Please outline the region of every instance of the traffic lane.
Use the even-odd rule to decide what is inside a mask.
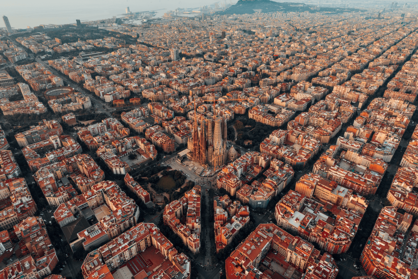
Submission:
[[[160,218],[159,218],[162,213],[162,210],[161,212],[156,214],[157,215],[148,215],[148,214],[144,217],[144,221],[148,223],[153,223],[157,225],[159,221]]]
[[[61,272],[59,273],[62,275],[68,278],[69,277],[76,278],[78,272],[81,268],[83,261],[80,261],[73,259],[72,255],[68,254],[68,256],[64,262],[65,266]]]
[[[47,209],[47,208],[43,210],[40,213],[40,215],[45,222],[49,224],[50,224],[51,221],[51,224],[54,216],[54,211],[56,210],[52,209]]]
[[[265,211],[264,213],[253,213],[254,219],[257,225],[260,224],[270,223],[269,222],[275,223],[274,213],[273,213],[269,211]]]
[[[361,274],[360,270],[356,270],[353,265],[354,263],[350,261],[343,261],[339,260],[341,261],[337,261],[337,266],[339,267],[339,271],[338,276],[340,278],[346,279],[350,279],[357,276],[361,276]]]
[[[221,268],[219,262],[213,270],[209,269],[206,268],[199,265],[197,265],[197,269],[199,274],[198,278],[204,278],[202,279],[211,278],[220,278],[220,274]],[[194,278],[194,276],[192,273],[192,278]]]

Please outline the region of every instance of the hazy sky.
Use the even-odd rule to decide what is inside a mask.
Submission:
[[[76,19],[85,20],[94,20],[112,17],[125,12],[125,8],[129,6],[132,12],[152,10],[159,10],[161,12],[178,8],[190,8],[213,4],[217,2],[220,4],[225,2],[225,0],[67,0],[69,1],[57,0],[0,0],[0,8],[1,16],[6,15],[14,28],[25,28],[27,25],[32,27],[41,24],[59,24],[75,22]],[[226,3],[236,3],[238,0],[226,0]],[[4,27],[2,22],[0,25]]]

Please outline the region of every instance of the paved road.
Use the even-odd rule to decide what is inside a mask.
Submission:
[[[201,186],[203,187],[201,188],[209,189],[213,187],[214,181],[216,181],[216,174],[212,177],[201,177],[194,172],[189,169],[188,167],[181,164],[174,158],[172,158],[165,163],[174,169],[179,170],[183,172],[187,175],[188,180],[190,180]]]
[[[149,223],[153,223],[157,225],[158,225],[158,224],[160,217],[160,216],[163,212],[163,209],[162,211],[158,213],[155,215],[146,215],[144,218],[144,222]]]
[[[208,212],[202,212],[202,216],[204,214],[206,218],[204,220],[204,224],[201,226],[205,228],[204,233],[204,235],[201,235],[201,241],[205,241],[206,253],[204,259],[204,266],[212,266],[211,256],[210,252],[211,252],[210,246],[213,241],[210,237],[210,230],[213,230],[214,228],[213,222],[208,218],[209,216]],[[205,197],[206,208],[210,208],[209,204],[211,201],[209,200],[209,196],[206,191],[202,191],[202,196]]]
[[[217,264],[214,269],[207,269],[204,267],[197,265],[198,273],[198,278],[206,279],[209,278],[217,279],[220,278],[220,273],[221,269],[220,264]]]
[[[108,103],[106,103],[101,99],[95,95],[96,94],[90,92],[83,87],[78,84],[70,79],[69,77],[63,74],[52,67],[47,63],[43,61],[38,57],[36,57],[35,60],[43,65],[47,68],[54,74],[62,78],[68,85],[69,86],[73,88],[77,91],[81,93],[83,93],[87,96],[89,96],[93,105],[96,109],[97,114],[98,113],[102,113],[107,114],[110,118],[112,112],[117,110],[117,108],[113,107]]]
[[[69,277],[75,278],[81,267],[82,262],[74,259],[72,254],[70,251],[68,254],[65,252],[68,247],[68,245],[61,233],[62,238],[58,241],[60,245],[57,247],[55,247],[59,260],[58,266],[64,266],[60,272],[60,274],[68,278]],[[46,224],[51,224],[53,221],[53,216],[55,209],[45,209],[40,212],[40,217],[44,220]]]
[[[365,271],[360,267],[357,268],[359,268],[358,270],[354,267],[355,261],[356,260],[352,258],[348,255],[344,255],[344,260],[342,260],[336,261],[337,265],[339,268],[339,275],[343,275],[344,278],[350,278],[358,276],[365,276],[367,275]]]
[[[257,227],[260,224],[270,223],[269,222],[275,223],[274,211],[265,210],[264,213],[254,213],[250,216],[254,217],[254,221]]]

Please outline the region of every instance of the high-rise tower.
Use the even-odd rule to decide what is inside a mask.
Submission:
[[[196,112],[196,108],[195,110],[195,114],[194,121],[192,138],[193,142],[193,160],[199,162],[200,160],[200,147],[199,134],[199,130]]]
[[[4,23],[8,32],[8,33],[12,33],[12,29],[9,21],[7,17],[8,16],[3,16]]]
[[[172,61],[176,61],[179,60],[179,49],[173,49],[175,48],[171,49],[170,54],[171,52],[171,57]]]
[[[227,122],[226,118],[224,118],[222,123],[223,133],[222,132],[223,140],[226,141],[227,141]]]
[[[211,159],[210,163],[213,167],[217,168],[223,166],[226,162],[227,158],[226,141],[226,120],[221,117],[217,117],[214,122],[215,122],[214,132],[213,137],[213,152],[211,155]]]
[[[192,152],[192,160],[203,165],[208,164],[216,168],[223,166],[226,162],[228,157],[228,153],[226,149],[227,137],[227,121],[224,117],[217,116],[205,118],[201,116],[200,127],[199,126],[198,115],[196,109],[196,101],[194,104],[194,120],[192,133],[192,137],[188,141],[188,147]],[[213,110],[215,113],[215,104]]]
[[[208,133],[207,135],[208,145],[213,145],[213,123],[212,119],[208,119]]]
[[[206,164],[207,159],[206,152],[207,154],[206,147],[206,141],[207,141],[206,137],[205,128],[206,124],[204,120],[202,120],[200,135],[200,144],[199,142],[200,148],[200,159],[199,163],[202,164]]]
[[[200,126],[196,116],[194,120],[192,136],[189,140],[188,145],[192,152],[193,161],[197,162],[203,165],[208,164],[216,168],[223,166],[226,162],[228,153],[226,149],[226,120],[221,117],[218,117],[214,119],[202,119]]]
[[[219,117],[215,119],[215,125],[213,138],[214,146],[214,152],[218,152],[222,147],[222,118]]]

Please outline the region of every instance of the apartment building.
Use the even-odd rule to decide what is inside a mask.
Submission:
[[[339,270],[332,256],[326,253],[321,255],[319,250],[315,249],[313,245],[297,236],[292,235],[273,224],[260,224],[231,254],[225,261],[225,270],[227,279],[246,278],[259,278],[272,276],[270,271],[275,264],[283,267],[279,270],[275,270],[279,275],[289,277],[320,278],[329,279],[336,278]]]
[[[41,189],[47,201],[50,205],[57,206],[69,200],[77,195],[77,191],[73,187],[69,180],[71,180],[82,193],[87,192],[95,184],[103,180],[105,175],[104,172],[90,156],[86,154],[80,154],[67,158],[63,158],[59,161],[42,167],[34,174],[35,181]]]
[[[258,105],[250,109],[248,113],[248,117],[258,122],[271,126],[276,127],[280,127],[285,124],[293,118],[295,114],[295,111],[288,109],[282,108],[279,106],[266,104],[268,105]]]
[[[1,50],[3,51],[3,55],[12,63],[14,63],[25,59],[28,57],[28,53],[22,48],[21,47],[17,47],[12,41],[8,40],[4,41],[2,41],[1,46]]]
[[[0,181],[2,181],[18,177],[22,174],[21,170],[13,155],[12,151],[8,150],[0,150]]]
[[[225,248],[229,244],[230,244],[235,236],[250,220],[249,214],[250,210],[248,206],[244,206],[238,201],[232,201],[227,194],[224,196],[214,196],[214,222],[215,240],[216,252],[218,252]]]
[[[83,87],[93,93],[97,96],[102,99],[106,102],[112,102],[113,100],[129,98],[131,95],[130,90],[126,90],[123,86],[115,84],[114,82],[109,80],[105,77],[101,76],[96,76],[96,79],[85,79],[85,83],[84,83]]]
[[[302,93],[298,92],[299,93],[285,93],[278,96],[274,98],[274,104],[283,107],[293,110],[298,111],[305,111],[308,107],[309,105],[313,103],[313,97],[309,94]]]
[[[361,263],[364,269],[369,276],[373,276],[377,278],[397,278],[395,279],[414,278],[416,275],[416,269],[413,262],[411,265],[411,259],[416,258],[416,249],[411,249],[412,244],[411,241],[415,241],[418,226],[416,222],[410,229],[413,222],[413,216],[407,213],[401,213],[394,207],[384,207],[381,211],[374,226],[373,230],[364,248],[360,258]],[[405,253],[400,252],[405,246]],[[409,236],[406,232],[410,230]]]
[[[320,100],[329,93],[329,89],[319,86],[315,86],[311,83],[306,81],[303,81],[298,83],[292,87],[290,93],[292,94],[296,94],[296,98],[300,98],[306,96],[304,95],[309,95],[313,98],[312,103]],[[299,95],[299,96],[297,94],[305,94],[303,95]]]
[[[67,125],[72,126],[76,125],[77,124],[76,115],[75,117],[74,113],[71,112],[69,113],[62,116],[63,123],[64,121]]]
[[[176,143],[181,144],[185,144],[189,141],[187,140],[192,136],[193,122],[190,120],[186,120],[186,118],[182,116],[177,116],[172,119],[173,120],[167,121],[163,121],[161,125],[165,130],[168,133],[173,136]]]
[[[147,205],[152,202],[151,201],[150,195],[138,182],[133,179],[133,177],[128,174],[126,174],[124,178],[124,181],[128,188],[138,196],[146,206]]]
[[[300,131],[309,134],[322,143],[327,143],[341,130],[342,124],[347,122],[354,114],[355,111],[353,107],[349,105],[345,105],[333,104],[322,100],[310,107],[309,112],[303,112],[297,116],[294,120],[289,121],[287,125],[288,130],[293,131]]]
[[[0,150],[5,150],[9,148],[10,146],[7,140],[6,135],[4,131],[0,125]]]
[[[82,248],[85,250],[96,248],[102,244],[116,237],[137,224],[138,219],[140,214],[140,210],[134,200],[130,199],[114,181],[102,181],[92,186],[91,189],[59,205],[54,214],[54,216],[61,227],[68,225],[81,218],[91,219],[94,215],[99,222],[82,230],[77,232],[77,237],[69,243],[70,247],[74,250]]]
[[[173,201],[164,208],[163,218],[164,224],[170,227],[173,231],[176,234],[181,238],[185,246],[186,246],[194,253],[198,253],[200,248],[201,217],[201,186],[195,186],[194,188],[186,192],[185,195],[181,199]]]
[[[0,249],[0,254],[2,257],[5,253],[9,253],[13,252],[13,247],[9,232],[6,230],[0,232],[0,244],[1,242]]]
[[[387,195],[387,198],[392,205],[396,208],[402,209],[416,217],[418,213],[417,200],[416,187],[418,175],[418,169],[413,167],[400,167],[397,172],[394,178],[390,189]]]
[[[27,218],[34,215],[37,210],[37,205],[32,197],[28,187],[24,178],[12,178],[0,182],[0,198],[2,206],[1,214],[0,219],[0,229],[5,230],[11,229],[15,225]]]
[[[19,94],[19,86],[13,83],[13,85],[5,86],[0,86],[0,97],[3,98],[9,98],[13,96],[15,96]]]
[[[81,153],[82,149],[78,142],[71,137],[66,135],[59,136],[55,135],[48,138],[48,139],[25,146],[22,150],[22,152],[32,172],[35,172],[44,166],[58,161],[64,158],[68,158]]]
[[[130,132],[129,128],[124,127],[117,119],[113,118],[106,118],[100,123],[93,124],[86,127],[84,127],[77,132],[77,135],[79,138],[89,149],[94,150],[98,149],[101,145],[111,144],[112,141],[117,140],[123,139],[125,137],[129,136]]]
[[[160,86],[143,90],[142,95],[143,97],[148,99],[152,102],[164,101],[165,100],[177,97],[179,94],[176,90],[169,88],[168,87],[164,85],[160,85]]]
[[[257,152],[248,152],[229,164],[223,167],[218,174],[217,187],[225,189],[232,196],[236,196],[244,204],[248,204],[253,208],[266,208],[270,200],[282,191],[292,179],[294,175],[293,167],[277,159],[273,158],[266,154]],[[263,178],[257,181],[253,181],[258,174],[263,174]]]
[[[386,162],[390,162],[399,145],[412,116],[416,109],[415,106],[405,101],[395,99],[375,98],[369,105],[367,109],[362,112],[354,121],[353,126],[348,127],[344,135],[346,138],[358,141],[364,143],[361,154],[384,160]]]
[[[44,120],[41,122],[39,122],[38,126],[33,127],[27,131],[20,133],[16,133],[15,137],[20,147],[25,147],[30,144],[39,142],[47,139],[52,136],[60,136],[63,132],[61,125],[55,120]]]
[[[41,63],[36,62],[34,63],[14,67],[16,70],[31,87],[35,91],[45,90],[56,87],[60,87],[64,86],[63,80],[59,77],[54,75]]]
[[[81,110],[85,110],[91,108],[92,106],[91,102],[90,97],[84,95],[78,92],[76,92],[70,87],[63,87],[61,88],[56,88],[47,90],[44,95],[48,101],[48,104],[54,113],[65,113],[73,111]]]
[[[404,154],[400,163],[401,166],[406,167],[417,168],[418,162],[418,158],[417,160],[418,154],[418,140],[414,139],[410,141]]]
[[[342,151],[339,157],[335,155],[339,153],[340,147],[333,144],[326,152],[322,154],[318,161],[313,165],[313,173],[318,174],[322,177],[335,181],[340,185],[352,190],[361,195],[366,195],[375,194],[379,186],[388,167],[387,163],[380,159],[373,158],[369,156],[358,154],[352,150]]]
[[[175,141],[165,133],[164,129],[159,125],[155,125],[151,127],[150,127],[145,130],[145,137],[151,141],[154,145],[160,148],[166,153],[170,153],[175,151]]]
[[[128,268],[123,271],[123,274],[129,273],[131,277],[140,276],[168,278],[173,277],[183,279],[191,279],[191,263],[187,256],[178,252],[171,242],[163,235],[155,224],[149,223],[140,223],[113,240],[88,254],[81,267],[82,273],[85,279],[95,279],[100,278],[113,279],[121,269],[123,265]]]
[[[4,98],[0,100],[0,109],[2,110],[3,114],[8,116],[12,115],[27,114],[42,114],[47,112],[47,110],[43,103],[39,101],[36,95],[31,92],[29,86],[24,83],[18,83],[17,85],[21,94],[22,94],[23,100],[15,101],[11,101],[10,102],[8,98]]]
[[[252,208],[266,208],[271,200],[281,192],[292,180],[295,173],[291,166],[281,161],[276,159],[272,159],[270,163],[270,167],[263,173],[264,180],[255,180],[250,184],[246,184],[240,189],[236,191],[236,198],[244,204],[248,204]]]
[[[149,117],[150,113],[149,109],[146,107],[138,107],[131,111],[127,112],[122,112],[121,117],[122,121],[130,127],[130,128],[138,133],[143,133],[150,125],[143,120],[148,117]]]
[[[64,58],[60,58],[62,59],[50,60],[49,59],[48,64],[52,67],[69,77],[73,81],[78,83],[82,83],[88,80],[92,79],[91,74],[93,74],[94,70],[84,67],[82,64],[76,63],[80,61],[76,57],[72,60],[68,60]]]
[[[4,70],[0,70],[0,87],[4,87],[14,85],[14,79]]]
[[[415,53],[408,62],[405,63],[401,69],[395,76],[387,85],[388,89],[384,93],[384,98],[390,98],[399,99],[410,102],[410,103],[414,103],[418,94],[417,85],[414,79],[418,74],[416,70],[416,66],[418,62],[418,57]]]
[[[303,168],[319,151],[321,146],[321,142],[310,135],[306,133],[294,130],[283,130],[279,129],[272,132],[260,145],[260,151],[280,160],[282,160],[294,168]]]
[[[2,277],[7,278],[12,278],[19,274],[19,277],[27,279],[32,278],[40,279],[50,275],[58,263],[58,257],[55,249],[52,244],[47,232],[45,223],[41,217],[28,217],[15,226],[13,230],[19,240],[20,245],[19,258],[11,264],[7,266],[0,271]]]
[[[314,197],[319,200],[325,203],[331,203],[335,205],[354,210],[364,214],[367,208],[369,203],[364,197],[357,195],[353,194],[353,191],[339,185],[334,181],[329,180],[321,177],[317,174],[309,173],[310,174],[303,175],[300,179],[296,184],[295,192],[296,191],[307,197],[312,198]]]
[[[344,101],[348,101],[352,104],[357,104],[357,108],[361,109],[363,106],[367,101],[369,97],[368,95],[361,92],[357,92],[347,87],[336,85],[338,86],[334,86],[332,93],[326,96],[326,100],[334,103],[336,102],[343,103]]]
[[[96,154],[108,167],[114,174],[127,174],[131,170],[135,169],[152,160],[156,159],[158,152],[153,144],[149,143],[146,139],[135,136],[133,137],[128,137],[121,139],[115,139],[109,144],[102,145],[97,149]]]
[[[321,186],[316,186],[314,192],[318,200],[312,197],[291,190],[277,203],[275,211],[275,215],[278,225],[298,234],[309,241],[317,243],[321,248],[332,254],[341,254],[347,252],[357,232],[360,223],[368,204],[364,199],[359,212],[355,209],[344,206],[341,200],[341,206],[332,202],[332,194],[339,194],[343,200],[344,194],[348,189],[340,188],[335,189],[334,193],[325,188],[333,184]],[[302,177],[298,184],[298,190],[305,192],[308,187],[312,187],[312,179]]]

